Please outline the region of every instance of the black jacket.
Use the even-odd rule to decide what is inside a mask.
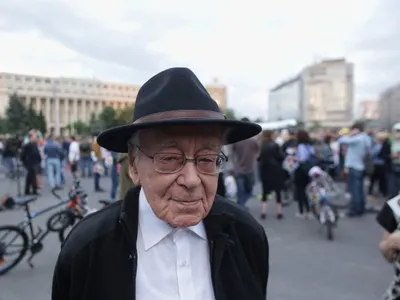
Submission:
[[[64,243],[55,268],[53,281],[52,300],[135,300],[135,284],[137,265],[136,243],[138,224],[138,205],[140,188],[132,188],[127,194],[123,201],[119,201],[85,218],[76,225]],[[245,210],[233,203],[217,195],[209,215],[204,219],[204,223],[210,246],[211,268],[212,278],[216,300],[265,300],[269,266],[269,246],[263,227]]]

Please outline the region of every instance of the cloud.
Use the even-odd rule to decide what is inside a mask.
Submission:
[[[385,89],[399,81],[400,75],[400,17],[399,2],[395,0],[378,1],[379,2],[370,18],[366,21],[363,27],[360,31],[352,46],[352,51],[356,54],[354,59],[357,64],[358,73],[362,78],[357,82],[358,98],[377,98]]]
[[[145,1],[115,0],[111,3],[104,3],[93,0],[2,0],[0,4],[0,39],[8,47],[0,47],[0,67],[6,70],[59,76],[95,77],[107,80],[116,80],[140,84],[159,70],[175,65],[191,67],[205,84],[216,77],[228,86],[228,105],[243,115],[266,118],[268,89],[285,79],[294,75],[318,57],[335,57],[346,55],[357,63],[356,67],[357,93],[361,95],[375,94],[399,72],[399,58],[395,50],[397,45],[392,39],[400,30],[385,17],[399,14],[395,8],[396,0],[385,0],[375,14],[377,0],[283,0],[279,1],[251,0],[240,2],[221,0],[217,1],[205,0],[197,3],[185,0],[149,0]],[[377,44],[390,46],[377,48]],[[390,69],[387,75],[383,70]]]

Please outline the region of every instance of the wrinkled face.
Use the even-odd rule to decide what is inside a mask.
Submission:
[[[213,203],[217,188],[218,174],[211,175],[199,173],[195,164],[188,161],[180,171],[170,174],[161,173],[155,170],[153,159],[147,156],[177,154],[183,153],[189,160],[203,155],[220,154],[222,143],[222,131],[218,126],[174,126],[156,130],[151,129],[140,131],[139,140],[141,152],[136,152],[137,157],[130,157],[130,175],[134,183],[142,186],[149,204],[157,217],[165,221],[174,227],[186,227],[198,224],[209,212]]]

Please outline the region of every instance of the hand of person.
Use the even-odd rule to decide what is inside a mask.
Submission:
[[[380,249],[383,255],[387,261],[392,262],[393,262],[396,256],[396,255],[400,249],[400,231],[395,231],[394,233],[390,234],[386,240],[382,241],[380,245]]]

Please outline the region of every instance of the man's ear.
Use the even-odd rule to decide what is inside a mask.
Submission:
[[[138,173],[136,163],[137,165],[137,158],[136,160],[134,156],[130,156],[132,157],[128,157],[129,161],[129,176],[135,186],[141,185],[140,184],[140,179]]]

